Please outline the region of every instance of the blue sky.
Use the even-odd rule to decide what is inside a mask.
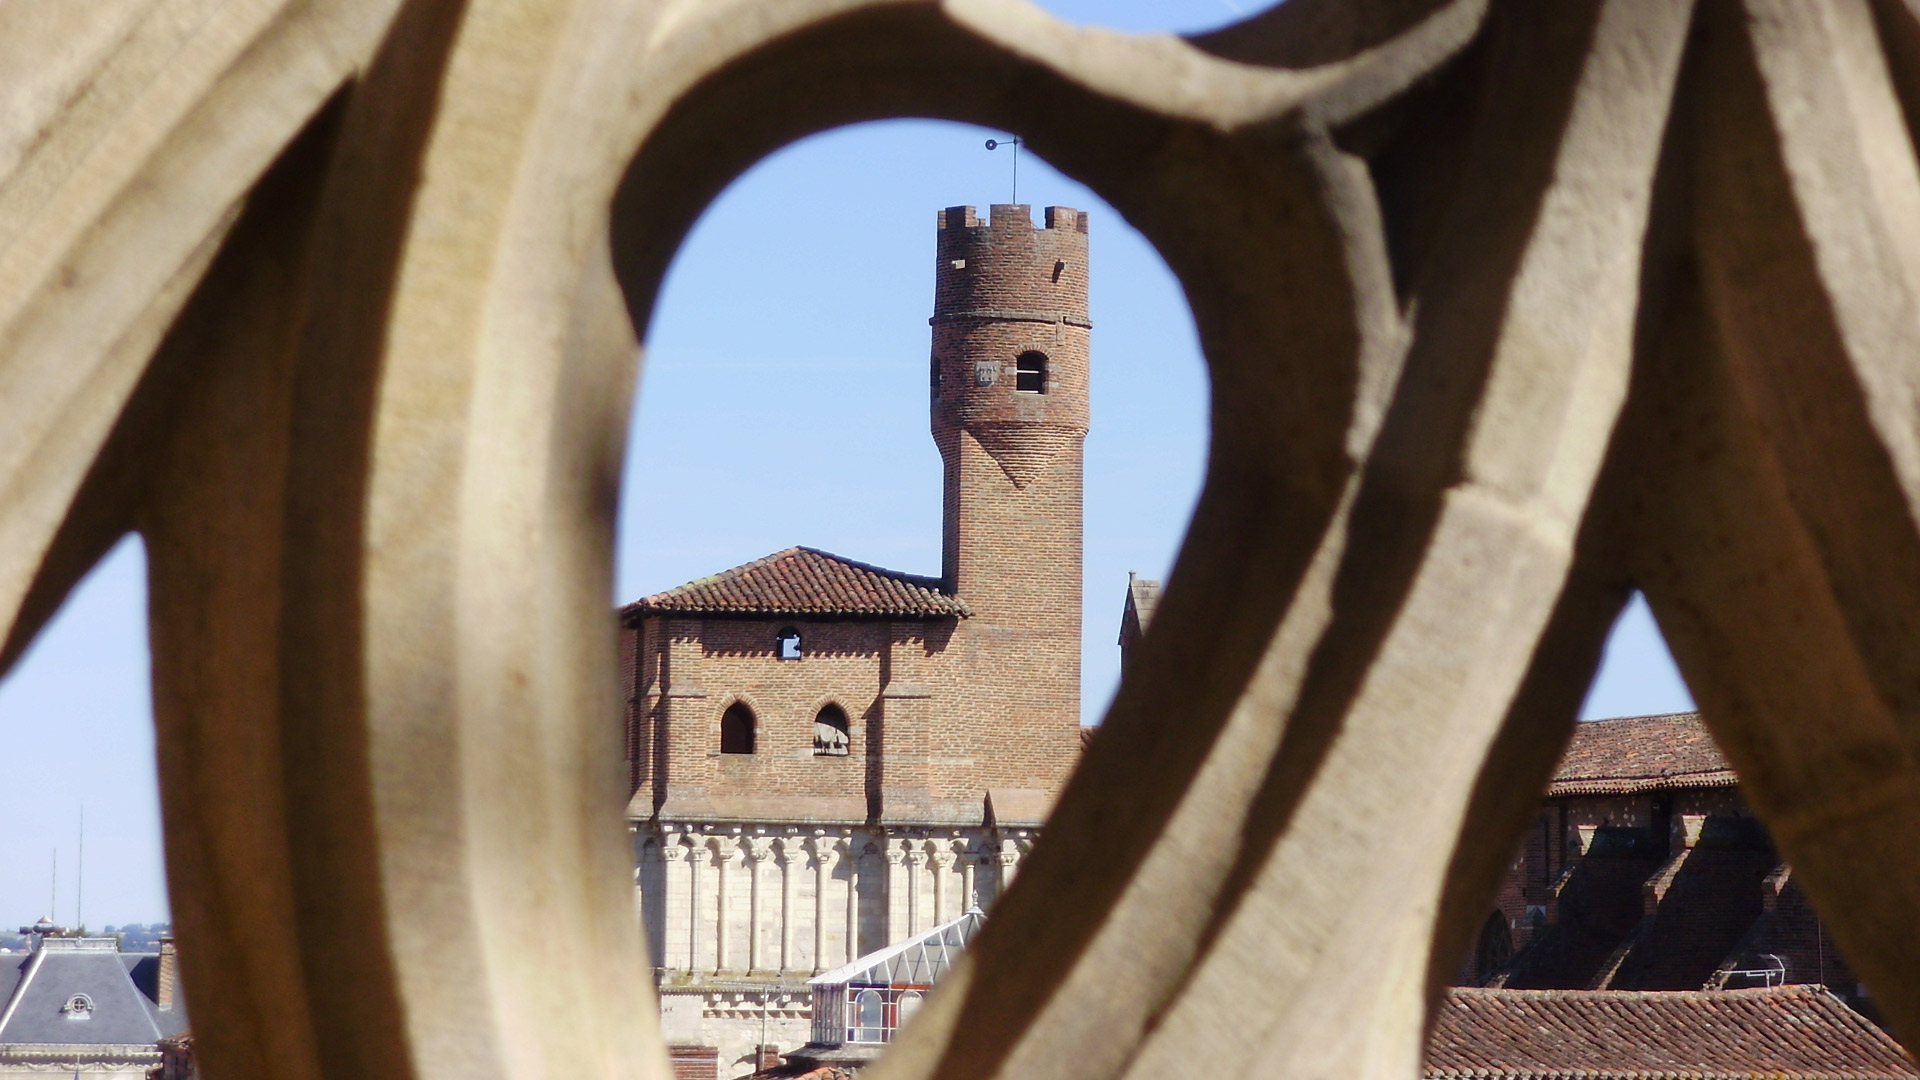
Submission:
[[[1007,202],[1011,155],[981,145],[1000,132],[929,121],[897,121],[832,131],[775,153],[725,191],[696,226],[669,273],[649,340],[622,502],[615,597],[618,603],[800,543],[910,572],[939,572],[940,464],[928,430],[925,378],[935,210],[950,204]],[[86,813],[85,920],[95,926],[166,918],[145,635],[144,557],[131,539],[103,560],[0,688],[0,744],[12,747],[13,774],[0,796],[0,926],[17,926],[47,911],[50,855],[59,849],[58,919],[75,918],[80,812]],[[1158,578],[1170,566],[1202,475],[1208,390],[1195,336],[1178,285],[1149,245],[1092,193],[1023,153],[1018,196],[1035,207],[1062,203],[1092,212],[1093,428],[1087,442],[1083,717],[1096,722],[1117,681],[1116,632],[1127,571]],[[1583,714],[1590,717],[1688,709],[1691,702],[1642,603],[1623,615]],[[1237,6],[1224,0],[1056,2],[1042,4],[1066,18],[1135,31],[1206,29],[1234,19]]]

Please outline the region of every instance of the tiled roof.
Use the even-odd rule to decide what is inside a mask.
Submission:
[[[1748,1080],[1911,1080],[1920,1074],[1896,1042],[1819,986],[1791,986],[1750,990],[1665,992],[1450,989],[1440,1007],[1428,1044],[1425,1076],[1431,1080]]]
[[[1714,743],[1697,712],[1599,720],[1580,723],[1551,780],[1548,796],[1621,794],[1694,787],[1724,787],[1738,784],[1735,774]]]
[[[743,1080],[856,1080],[858,1075],[857,1070],[835,1066],[799,1067],[784,1064],[775,1068],[751,1074]]]
[[[621,610],[627,620],[653,614],[840,616],[920,619],[966,617],[972,614],[962,600],[941,591],[938,579],[909,575],[864,564],[810,548],[792,547],[746,564],[642,599]]]

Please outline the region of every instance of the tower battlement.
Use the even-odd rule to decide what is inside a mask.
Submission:
[[[941,231],[953,227],[973,229],[990,227],[1015,228],[1023,224],[1032,229],[1029,204],[991,204],[989,220],[978,217],[975,206],[965,205],[945,208],[937,212],[937,226]],[[1042,229],[1074,230],[1084,235],[1088,230],[1088,213],[1063,206],[1049,206],[1044,208]]]

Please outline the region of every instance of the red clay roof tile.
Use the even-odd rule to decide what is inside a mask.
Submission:
[[[1549,784],[1548,796],[1621,794],[1681,788],[1735,786],[1738,778],[1715,744],[1697,712],[1599,720],[1580,723]]]
[[[1440,1005],[1428,1043],[1425,1076],[1431,1080],[1736,1080],[1913,1080],[1920,1072],[1892,1038],[1821,987],[1801,985],[1747,990],[1660,992],[1450,988]]]
[[[938,579],[910,575],[863,564],[811,548],[792,547],[746,564],[636,601],[621,610],[626,622],[654,614],[838,616],[923,619],[968,617],[971,613],[962,600],[941,591]]]

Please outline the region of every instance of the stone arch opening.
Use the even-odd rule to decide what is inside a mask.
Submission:
[[[724,755],[752,755],[756,749],[756,718],[752,709],[744,702],[736,701],[727,708],[721,717],[720,753]]]
[[[850,722],[847,712],[836,703],[828,703],[817,712],[814,719],[814,755],[843,757],[848,755],[850,743]]]

